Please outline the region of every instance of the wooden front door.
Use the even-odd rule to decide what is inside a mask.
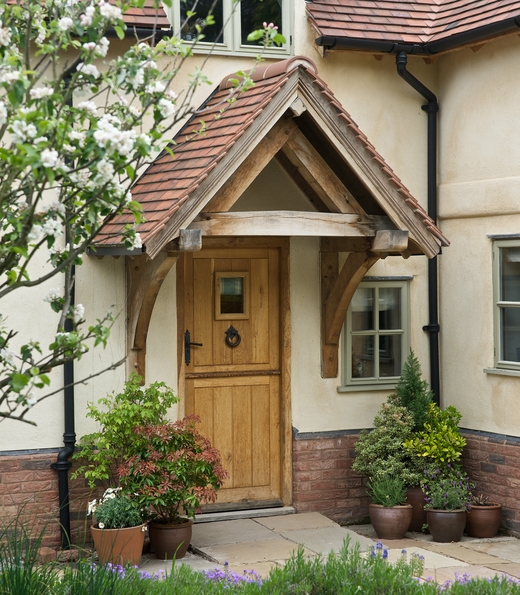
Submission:
[[[191,345],[189,363],[185,362],[185,414],[197,414],[202,420],[200,430],[221,453],[223,464],[230,476],[219,493],[217,504],[227,509],[280,505],[282,501],[281,425],[280,314],[280,256],[278,248],[226,249],[213,248],[185,255],[185,318],[191,341],[203,346]]]

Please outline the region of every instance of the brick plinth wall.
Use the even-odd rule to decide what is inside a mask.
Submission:
[[[342,524],[351,524],[368,516],[368,505],[370,501],[366,494],[364,477],[352,470],[354,455],[354,447],[360,433],[341,432],[309,433],[295,433],[293,440],[293,505],[297,512],[320,512],[333,520]]]
[[[43,533],[42,546],[59,548],[61,543],[59,516],[58,473],[49,466],[57,460],[57,450],[54,452],[0,455],[0,509],[2,510],[1,527],[17,516],[31,529],[32,536],[36,537]],[[86,518],[87,502],[94,497],[83,479],[71,480],[69,472],[70,511],[72,543],[80,546],[88,544],[89,534],[85,532],[91,520]]]
[[[490,500],[503,504],[503,512],[502,527],[511,535],[520,536],[520,438],[502,435],[462,430],[463,434],[467,441],[467,445],[464,451],[463,460],[464,468],[472,480],[477,486],[477,490],[488,496]]]

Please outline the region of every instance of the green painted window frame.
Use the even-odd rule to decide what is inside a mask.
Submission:
[[[214,44],[201,42],[196,44],[193,49],[194,53],[207,53],[211,51],[211,55],[226,55],[230,54],[255,57],[261,52],[264,58],[287,58],[294,54],[293,36],[294,26],[294,2],[290,0],[282,0],[282,12],[283,28],[281,32],[287,40],[283,47],[264,48],[258,45],[242,45],[241,40],[241,24],[240,3],[235,0],[222,0],[223,4],[224,31],[222,42]],[[180,0],[173,0],[171,8],[167,8],[170,14],[170,18],[174,32],[180,31],[181,21]]]
[[[373,279],[367,278],[359,284],[359,289],[370,288],[375,289],[374,310],[375,329],[364,331],[352,331],[352,305],[348,309],[342,333],[343,348],[342,385],[338,390],[342,392],[350,392],[364,390],[390,390],[394,388],[399,380],[399,376],[386,377],[380,376],[375,376],[367,378],[354,378],[352,374],[352,336],[371,335],[376,339],[381,335],[401,335],[401,367],[410,351],[410,278],[391,278],[387,279],[381,278]],[[390,289],[397,288],[401,290],[401,329],[379,330],[379,324],[378,293],[381,288]],[[379,362],[379,341],[374,340],[374,363],[377,372]]]
[[[495,240],[493,243],[493,272],[494,330],[494,365],[496,369],[511,370],[520,371],[520,361],[516,362],[504,359],[504,341],[502,319],[501,313],[506,308],[520,308],[520,301],[506,301],[502,300],[502,288],[501,283],[503,263],[502,261],[504,248],[518,248],[520,257],[520,238],[516,239],[509,239]],[[518,275],[519,281],[520,284],[520,275]]]

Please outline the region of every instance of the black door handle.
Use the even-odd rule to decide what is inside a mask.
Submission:
[[[203,345],[204,344],[200,343],[191,342],[191,336],[189,330],[186,330],[185,333],[184,337],[185,357],[185,361],[186,365],[189,365],[191,361],[191,346],[198,346],[202,347]]]

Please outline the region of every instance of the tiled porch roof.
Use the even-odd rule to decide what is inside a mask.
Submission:
[[[246,92],[238,95],[234,102],[228,102],[230,95],[228,80],[236,75],[225,78],[220,85],[174,138],[175,158],[165,152],[161,153],[135,184],[132,191],[134,199],[141,203],[145,221],[136,227],[144,245],[164,228],[172,217],[226,155],[233,146],[284,88],[289,80],[294,81],[294,71],[299,68],[306,73],[321,95],[330,103],[338,117],[344,121],[361,143],[369,159],[373,159],[400,195],[439,243],[444,246],[450,244],[431,219],[340,104],[322,79],[317,76],[315,64],[303,57],[296,57],[283,61],[258,67],[252,75],[256,85]],[[96,244],[103,247],[118,246],[121,242],[121,233],[126,225],[134,222],[131,214],[123,213],[109,222],[98,237]],[[201,119],[206,123],[205,133],[199,133]]]
[[[435,42],[497,24],[520,16],[520,0],[320,0],[315,0],[306,5],[308,16],[318,35],[361,40],[383,41],[410,44],[423,44]]]

